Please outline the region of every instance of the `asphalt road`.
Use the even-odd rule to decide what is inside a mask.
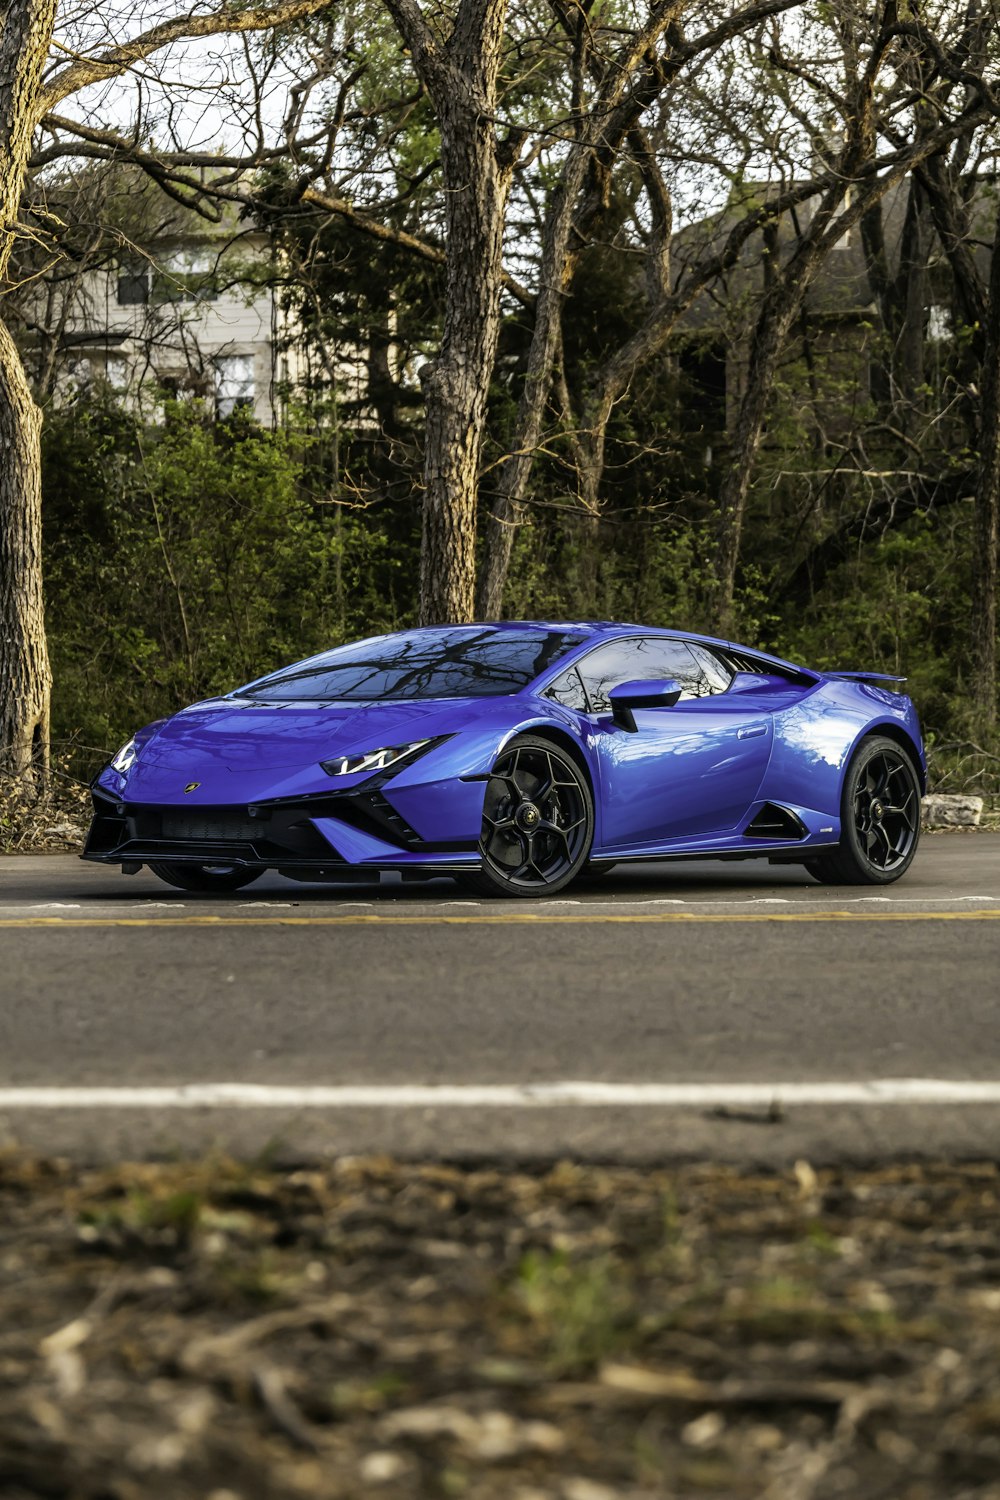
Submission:
[[[245,1153],[267,1148],[289,1155],[380,1150],[468,1157],[579,1155],[601,1158],[869,1159],[902,1153],[984,1155],[1000,1150],[1000,834],[928,836],[909,876],[886,892],[820,887],[794,867],[712,863],[635,866],[557,901],[479,902],[446,880],[419,886],[305,887],[272,876],[224,900],[174,892],[145,872],[129,879],[62,855],[0,858],[0,1139],[94,1157],[219,1146]],[[909,1102],[880,1102],[878,1081],[922,1080]],[[584,1084],[566,1101],[547,1085]],[[459,1091],[413,1095],[413,1086]],[[220,1097],[216,1084],[243,1085]]]

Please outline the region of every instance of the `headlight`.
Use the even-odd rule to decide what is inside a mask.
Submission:
[[[116,754],[110,762],[112,768],[121,773],[127,772],[135,762],[138,753],[135,738],[128,741]]]
[[[340,776],[362,772],[383,770],[430,744],[430,740],[423,739],[398,746],[385,747],[361,754],[349,756],[336,757],[320,763],[323,769],[332,776]]]

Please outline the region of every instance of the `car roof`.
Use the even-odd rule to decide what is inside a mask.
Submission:
[[[465,624],[418,625],[410,630],[393,631],[393,634],[432,633],[437,630],[494,630],[498,631],[541,630],[580,634],[575,651],[557,663],[553,662],[540,676],[545,680],[603,640],[613,640],[626,636],[659,636],[669,640],[691,640],[705,646],[716,646],[736,658],[736,664],[745,663],[744,669],[753,672],[767,666],[775,667],[783,676],[791,675],[802,682],[819,682],[823,673],[752,646],[745,646],[719,636],[706,636],[695,630],[670,630],[664,625],[629,624],[621,619],[473,619]]]
[[[475,622],[471,628],[486,626],[500,631],[526,629],[567,632],[587,632],[587,639],[579,644],[590,647],[602,640],[638,635],[689,641],[724,650],[737,656],[752,659],[752,664],[768,664],[789,672],[819,680],[821,674],[757,648],[744,646],[732,641],[695,632],[641,624],[609,621],[572,621],[507,620]],[[440,626],[441,630],[454,627]]]
[[[770,665],[786,674],[790,673],[803,680],[819,681],[822,675],[759,649],[695,632],[635,623],[590,620],[562,621],[521,619],[493,621],[489,620],[408,627],[385,633],[390,636],[487,629],[502,633],[528,629],[556,633],[580,634],[581,638],[577,644],[577,652],[590,649],[601,641],[638,635],[689,641],[724,650],[746,661],[746,670],[759,670],[762,665]],[[559,664],[554,663],[543,675],[559,670]],[[567,654],[561,665],[568,665],[573,658]],[[309,660],[320,660],[325,652]]]

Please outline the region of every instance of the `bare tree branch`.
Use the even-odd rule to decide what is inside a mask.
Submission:
[[[240,10],[229,8],[199,15],[192,11],[160,23],[132,39],[93,58],[79,57],[56,72],[39,93],[34,113],[37,122],[66,98],[88,86],[118,76],[162,48],[178,40],[257,31],[268,31],[318,14],[331,7],[332,0],[283,0],[278,5]]]

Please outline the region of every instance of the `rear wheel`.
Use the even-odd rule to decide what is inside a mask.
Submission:
[[[155,861],[148,864],[151,871],[166,883],[180,889],[193,892],[220,893],[235,891],[248,885],[260,877],[262,871],[234,865]]]
[[[908,868],[916,852],[920,831],[920,786],[917,771],[909,754],[896,742],[882,736],[871,736],[861,743],[847,771],[842,800],[842,830],[839,848],[807,864],[807,871],[824,884],[888,884],[900,878]]]
[[[521,735],[504,748],[487,782],[480,845],[482,871],[466,876],[466,883],[484,895],[528,897],[550,894],[563,888],[574,879],[586,863],[594,833],[593,801],[586,775],[570,756],[546,740]]]

